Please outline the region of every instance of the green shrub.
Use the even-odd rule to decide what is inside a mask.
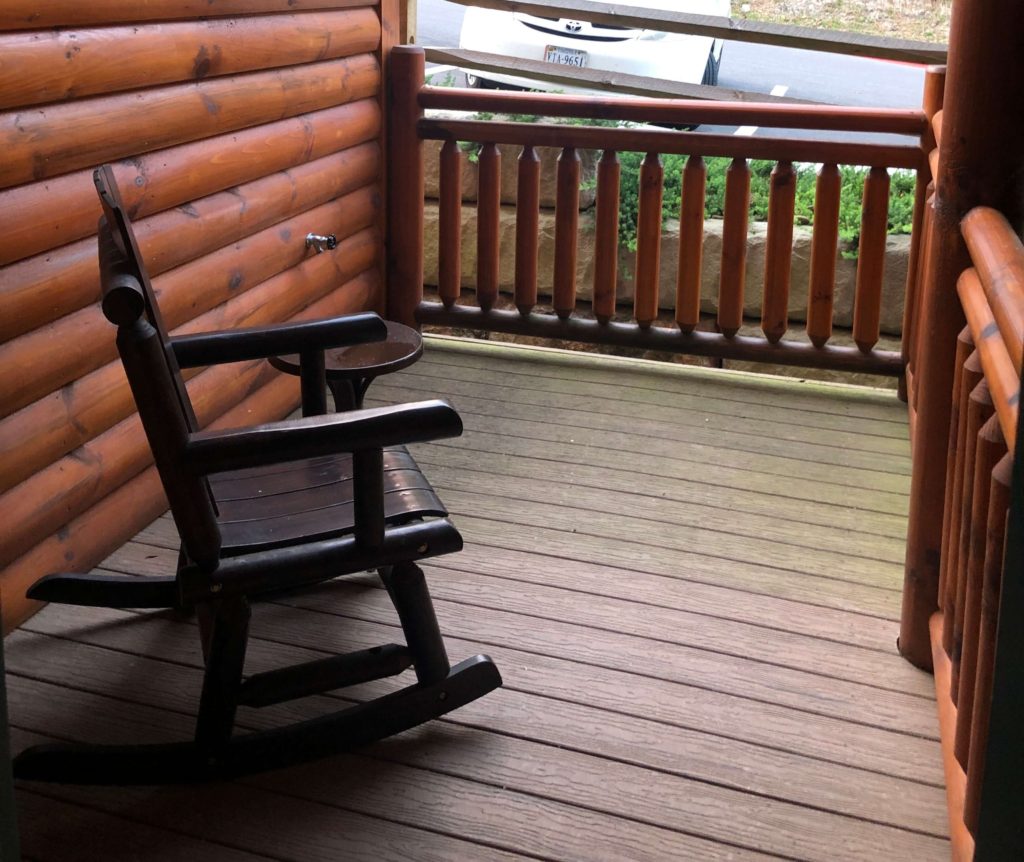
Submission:
[[[841,183],[839,233],[845,254],[855,255],[860,233],[861,205],[867,168],[840,166]],[[620,236],[630,249],[635,249],[640,167],[644,157],[644,153],[621,153],[620,222]],[[910,234],[914,200],[915,177],[912,172],[896,171],[891,176],[888,226],[891,234]],[[661,158],[664,170],[662,221],[678,217],[681,199],[682,174],[687,156],[666,155]],[[776,163],[770,161],[754,160],[750,162],[750,219],[762,222],[767,219],[771,173]],[[705,202],[705,218],[721,218],[724,212],[725,176],[731,159],[714,157],[705,160],[707,172]],[[816,167],[808,165],[798,165],[794,167],[797,179],[794,212],[795,225],[809,225],[813,223]]]

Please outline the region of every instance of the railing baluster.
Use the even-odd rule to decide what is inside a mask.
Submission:
[[[447,140],[441,149],[440,162],[438,269],[439,294],[444,307],[451,307],[459,297],[461,277],[461,211],[462,189],[461,185],[462,155],[458,143],[453,140]]]
[[[944,573],[943,581],[944,591],[939,597],[939,606],[943,613],[943,647],[947,655],[953,656],[953,623],[959,573],[958,564],[959,535],[964,501],[964,484],[967,441],[967,419],[970,394],[982,379],[980,358],[976,349],[964,363],[961,373],[960,387],[957,397],[959,404],[957,419],[957,441],[955,447],[955,467],[952,479],[952,491],[949,510],[944,515],[943,545],[940,565]]]
[[[642,162],[640,171],[637,228],[637,245],[635,271],[634,317],[641,328],[648,328],[657,317],[659,300],[661,222],[663,191],[663,168],[658,153],[648,152]]]
[[[484,143],[478,157],[479,175],[477,218],[477,297],[480,308],[485,311],[492,309],[498,297],[499,273],[500,184],[501,156],[496,143]]]
[[[575,308],[579,204],[580,162],[578,152],[573,147],[564,147],[558,159],[556,186],[555,255],[553,281],[553,308],[560,319],[567,319]]]
[[[518,161],[516,220],[515,303],[521,314],[526,315],[530,313],[537,301],[538,248],[540,194],[540,160],[533,146],[524,145]]]
[[[762,330],[770,343],[777,343],[788,329],[788,306],[790,283],[796,177],[791,162],[779,161],[771,172],[762,313]]]
[[[700,320],[700,311],[704,222],[704,208],[706,189],[706,167],[701,155],[692,155],[688,159],[683,172],[680,217],[679,248],[676,301],[676,320],[681,330],[686,333],[693,332]]]
[[[605,149],[598,165],[597,176],[595,244],[595,258],[593,284],[593,311],[598,321],[606,325],[615,314],[618,267],[618,245],[620,182],[620,164],[615,150]]]
[[[749,167],[745,159],[735,157],[726,172],[726,183],[719,296],[718,328],[727,337],[733,337],[742,325],[743,313],[743,304],[749,211],[750,179]]]
[[[882,286],[887,236],[890,179],[887,169],[873,166],[865,179],[855,295],[853,335],[855,343],[863,352],[869,352],[878,341],[879,331]]]
[[[958,336],[954,364],[954,380],[952,389],[949,440],[947,454],[947,475],[951,478],[946,484],[943,509],[944,516],[943,537],[943,551],[940,562],[939,582],[937,595],[940,609],[945,608],[944,599],[951,556],[948,552],[946,543],[950,533],[953,508],[955,477],[958,468],[957,453],[959,452],[961,427],[960,420],[964,388],[962,380],[964,365],[975,349],[969,326],[965,326]]]
[[[964,822],[973,833],[978,823],[980,796],[988,737],[997,629],[1006,535],[1005,531],[1010,499],[1010,488],[1013,463],[1012,455],[1006,454],[998,463],[992,473],[989,495],[989,511],[980,613],[980,620],[968,759],[964,811]]]
[[[958,760],[966,770],[968,764],[978,655],[982,597],[990,502],[990,492],[993,470],[1007,450],[997,416],[990,416],[979,432],[975,457],[974,485],[970,523],[970,534],[964,606],[964,616],[959,669],[954,662],[952,681],[957,693],[957,722],[954,751]]]
[[[957,703],[957,686],[962,647],[963,626],[970,538],[970,531],[978,438],[981,427],[993,413],[994,407],[987,382],[983,377],[970,393],[967,405],[962,462],[960,520],[956,544],[951,547],[956,575],[955,582],[950,584],[950,593],[952,604],[950,616],[944,622],[950,629],[951,688],[950,693],[953,702]]]
[[[838,248],[838,227],[840,204],[841,179],[837,164],[824,164],[819,173],[816,184],[808,302],[807,335],[816,347],[823,347],[831,336],[833,321],[833,307],[836,263]]]

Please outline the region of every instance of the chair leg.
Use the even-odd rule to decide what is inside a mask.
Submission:
[[[406,562],[395,565],[386,577],[386,584],[399,617],[413,660],[418,681],[423,685],[431,685],[446,677],[451,668],[437,622],[423,572],[415,563]]]
[[[195,740],[200,750],[212,756],[230,740],[239,698],[251,611],[245,598],[231,598],[219,602],[214,609],[195,736]]]

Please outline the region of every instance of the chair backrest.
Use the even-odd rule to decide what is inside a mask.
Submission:
[[[104,214],[99,223],[98,239],[103,311],[107,319],[118,326],[117,346],[151,450],[188,558],[208,571],[218,565],[221,540],[212,493],[206,479],[189,473],[182,458],[189,433],[198,430],[198,424],[129,220],[119,195],[111,167],[105,165],[93,173]]]

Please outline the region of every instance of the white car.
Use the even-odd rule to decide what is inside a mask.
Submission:
[[[717,84],[723,41],[705,36],[666,33],[660,31],[591,23],[572,19],[539,17],[527,14],[470,7],[466,11],[460,35],[460,48],[512,57],[690,83]],[[619,0],[619,6],[633,6],[729,17],[730,0]],[[481,71],[467,74],[469,86],[556,89],[568,93],[591,93],[595,91],[538,81],[512,75]]]

